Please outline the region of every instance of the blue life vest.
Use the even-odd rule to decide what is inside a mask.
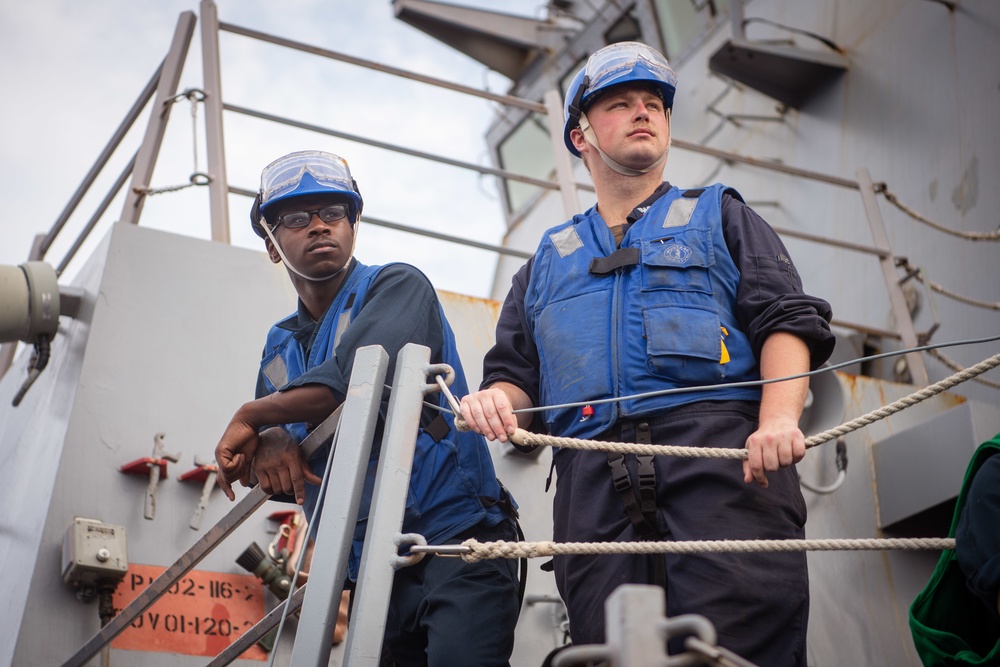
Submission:
[[[422,534],[430,544],[441,543],[487,519],[486,524],[494,525],[503,519],[503,510],[495,503],[503,497],[484,438],[475,433],[456,431],[450,410],[442,413],[448,432],[437,440],[422,427],[418,432],[402,531]],[[363,307],[366,292],[384,266],[367,266],[357,263],[320,322],[308,359],[294,331],[275,325],[268,334],[266,351],[261,363],[262,376],[268,391],[276,391],[311,368],[333,357],[341,336]],[[375,441],[368,466],[349,564],[349,577],[356,581],[376,473],[380,443]],[[454,369],[455,377],[450,389],[458,396],[468,394],[468,386],[459,357],[453,332],[438,305],[444,340],[441,359],[432,359],[432,363],[446,363]],[[330,450],[328,445],[317,450],[310,462],[313,472],[322,477]],[[319,487],[307,483],[305,507],[308,515],[318,500]],[[284,425],[299,443],[309,433],[306,423]],[[438,405],[447,407],[446,397],[436,394]],[[424,400],[435,400],[432,395]]]
[[[584,402],[682,387],[759,380],[759,369],[747,337],[735,320],[735,304],[740,275],[726,245],[721,226],[721,203],[726,187],[718,184],[702,189],[685,191],[673,188],[660,197],[625,234],[617,250],[613,233],[595,207],[546,233],[535,253],[525,297],[525,311],[540,358],[540,399],[543,405]],[[551,434],[588,439],[606,430],[619,419],[645,416],[676,406],[701,400],[760,400],[757,386],[640,397],[592,406],[593,414],[587,417],[579,407],[545,410],[544,417]]]

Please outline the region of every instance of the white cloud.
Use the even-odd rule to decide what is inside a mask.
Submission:
[[[0,84],[6,93],[0,116],[6,134],[0,146],[0,196],[6,215],[0,265],[25,262],[34,236],[47,233],[167,52],[181,11],[200,12],[196,0],[168,0],[139,4],[125,0],[97,0],[85,3],[62,1],[0,4]],[[224,101],[292,119],[456,159],[486,164],[484,133],[493,113],[488,102],[225,32],[220,35]],[[493,178],[342,140],[229,113],[224,115],[228,181],[233,186],[255,189],[260,168],[280,154],[304,148],[322,148],[343,154],[351,163],[366,198],[366,211],[372,216],[497,244],[504,230]],[[467,85],[505,91],[507,80],[394,18],[391,2],[218,0],[220,21]],[[492,279],[494,254],[369,226],[359,241],[359,257],[370,263],[398,260],[419,264],[441,288],[484,296]],[[148,197],[140,224],[203,238],[210,237],[207,191],[202,187]],[[190,105],[184,100],[174,106],[151,186],[183,185],[194,168]],[[147,109],[45,258],[57,265],[142,140],[148,117]],[[246,197],[229,196],[232,243],[257,248],[260,241],[249,231]],[[196,27],[179,88],[202,87],[200,25]],[[69,270],[70,276],[120,213],[122,196],[117,197]],[[481,1],[467,4],[538,17],[542,1]],[[198,169],[205,172],[203,109],[198,108]]]

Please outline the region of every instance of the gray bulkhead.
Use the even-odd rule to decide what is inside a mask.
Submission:
[[[11,640],[0,645],[0,665],[60,664],[100,628],[96,603],[82,604],[59,577],[62,534],[77,515],[126,527],[130,563],[167,566],[200,535],[188,526],[201,486],[178,483],[177,475],[192,468],[194,454],[208,458],[235,407],[251,397],[263,336],[270,324],[289,312],[296,299],[283,272],[258,252],[118,224],[74,280],[84,293],[79,317],[62,321],[50,364],[17,410],[4,406],[0,432],[0,494],[4,604],[0,627]],[[663,44],[680,78],[672,123],[674,139],[854,180],[862,167],[914,209],[954,230],[988,232],[995,228],[1000,191],[987,185],[1000,169],[1000,89],[987,64],[1000,61],[1000,6],[990,0],[954,3],[900,0],[805,3],[788,0],[753,0],[744,6],[746,14],[823,35],[844,49],[850,68],[796,109],[710,73],[708,60],[732,35],[724,12],[676,54],[655,24],[645,41]],[[969,381],[945,394],[844,437],[850,461],[843,486],[829,496],[807,493],[809,538],[881,537],[943,530],[931,514],[953,499],[974,447],[1000,430],[1000,391]],[[812,599],[809,665],[918,665],[907,626],[906,609],[935,566],[936,552],[820,552],[809,555]],[[871,246],[872,236],[858,191],[721,160],[674,145],[664,177],[684,187],[720,180],[738,189],[752,206],[777,227]],[[883,278],[875,256],[787,236],[785,241],[809,291],[832,302],[837,320],[863,327],[840,326],[836,361],[848,361],[868,351],[900,348],[898,340],[877,333],[896,329]],[[988,302],[1000,302],[996,242],[971,242],[925,227],[878,197],[892,251],[955,292]],[[803,419],[807,436],[872,410],[914,391],[886,361],[837,373],[814,385],[814,403]],[[584,16],[584,27],[524,72],[511,93],[537,99],[601,44],[627,7],[608,1]],[[554,581],[534,560],[512,665],[535,665],[564,638]],[[997,311],[968,306],[911,282],[914,326],[938,342],[990,335],[998,330]],[[543,492],[551,453],[526,458],[492,446],[498,474],[518,499],[527,540],[551,538],[550,497]],[[491,342],[498,303],[443,293],[472,387],[480,377],[479,361]],[[508,247],[532,251],[544,229],[567,218],[558,192],[539,191],[512,207],[505,189]],[[142,518],[146,479],[118,473],[119,466],[152,453],[154,434],[163,432],[167,450],[183,454],[159,485],[155,520]],[[249,543],[270,540],[269,503],[197,569],[245,575],[234,560]],[[112,650],[111,665],[197,665],[208,659],[160,652]],[[836,476],[832,442],[809,452],[798,470],[810,482],[828,485]],[[502,146],[526,114],[515,110],[499,119],[487,138],[497,165],[506,166]],[[996,342],[944,350],[966,367],[998,351]],[[22,378],[26,352],[0,381],[0,405],[8,406]],[[501,300],[521,259],[500,258],[492,295]],[[788,41],[791,33],[772,26],[747,24],[749,38]],[[217,522],[229,504],[215,493],[202,526]],[[932,383],[953,371],[924,355]],[[656,17],[661,3],[637,2],[638,18]],[[796,35],[800,48],[823,49],[816,41]],[[581,189],[581,204],[590,206],[594,195]],[[585,170],[576,163],[575,178],[587,181]]]

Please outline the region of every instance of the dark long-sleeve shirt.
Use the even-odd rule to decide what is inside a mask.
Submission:
[[[1000,454],[995,454],[984,462],[972,480],[955,533],[957,543],[955,552],[959,565],[967,579],[969,589],[982,600],[991,614],[996,614],[1000,587]]]
[[[328,387],[339,404],[345,400],[356,350],[367,345],[382,345],[390,358],[386,377],[392,378],[397,355],[402,347],[411,342],[430,348],[432,362],[440,361],[444,340],[436,293],[427,279],[414,267],[404,264],[390,264],[381,271],[366,292],[364,307],[343,334],[336,348],[336,355],[311,368],[285,386],[285,390],[308,384],[320,384]],[[293,331],[303,345],[305,356],[309,355],[318,327],[300,301],[297,313],[280,322],[277,326]],[[259,374],[256,392],[257,399],[269,393]],[[351,272],[356,268],[357,262],[352,260]]]

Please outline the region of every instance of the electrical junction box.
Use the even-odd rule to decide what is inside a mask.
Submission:
[[[123,526],[102,523],[98,520],[76,517],[68,528],[64,536],[62,552],[62,577],[65,583],[80,587],[90,587],[102,583],[115,584],[123,578],[128,569],[126,536],[126,532]]]

